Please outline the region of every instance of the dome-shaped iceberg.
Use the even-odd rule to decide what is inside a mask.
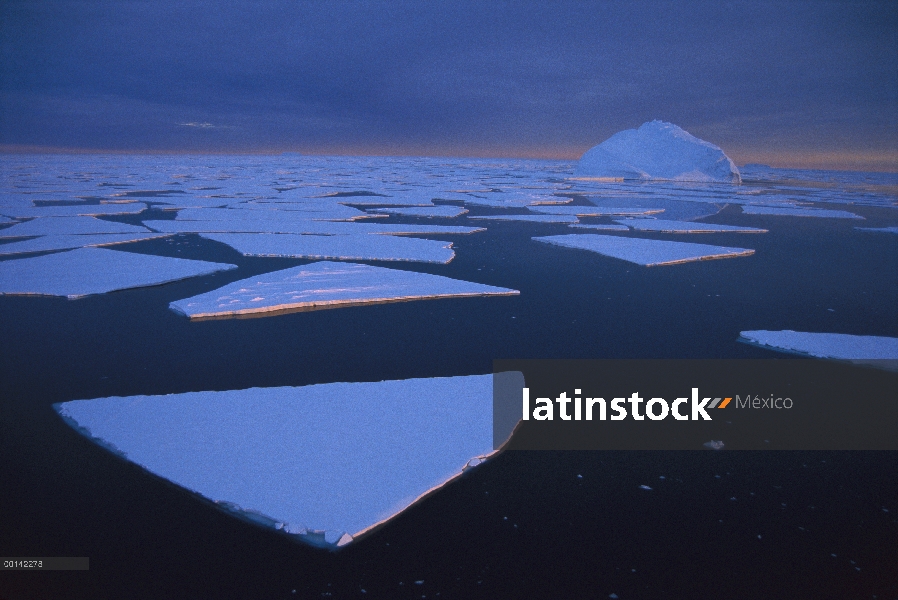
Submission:
[[[621,131],[588,151],[582,156],[575,171],[574,177],[707,182],[741,183],[740,172],[733,162],[719,147],[693,136],[676,125],[656,120],[644,124],[637,129]]]

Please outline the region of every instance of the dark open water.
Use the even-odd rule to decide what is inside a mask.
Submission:
[[[167,309],[169,303],[253,274],[311,261],[243,257],[225,246],[190,235],[120,246],[115,249],[238,264],[238,271],[76,300],[0,296],[0,554],[7,556],[89,556],[91,567],[87,572],[0,572],[0,598],[153,598],[609,598],[898,598],[898,452],[509,452],[485,463],[369,536],[334,554],[230,517],[207,502],[99,448],[62,423],[50,405],[80,398],[489,373],[493,358],[772,358],[787,356],[736,342],[740,330],[786,329],[898,336],[898,252],[894,235],[858,232],[853,227],[895,226],[895,209],[853,206],[867,221],[751,216],[732,206],[706,221],[769,228],[768,234],[650,235],[644,237],[756,248],[755,256],[649,269],[590,253],[532,243],[530,236],[572,233],[565,225],[489,223],[486,233],[452,237],[458,256],[449,266],[394,262],[387,265],[518,289],[521,296],[398,303],[252,319],[191,323]]]

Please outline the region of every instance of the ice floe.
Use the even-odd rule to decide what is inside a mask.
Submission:
[[[823,209],[808,207],[783,207],[775,206],[743,205],[742,210],[744,214],[759,215],[788,216],[803,217],[836,218],[863,219],[863,217],[857,215],[846,211],[827,209]]]
[[[27,237],[36,236],[74,234],[72,235],[88,234],[137,233],[152,233],[147,228],[138,226],[104,220],[88,216],[73,216],[71,217],[46,217],[16,224],[4,229],[0,230],[0,238]]]
[[[73,298],[131,288],[150,286],[237,268],[235,265],[157,256],[97,248],[83,248],[75,250],[34,257],[0,262],[0,295],[34,295],[63,296]]]
[[[627,226],[638,231],[650,231],[668,233],[711,233],[726,232],[749,233],[765,233],[769,230],[749,227],[678,221],[655,219],[615,219],[616,223]]]
[[[463,208],[452,206],[435,206],[433,207],[411,207],[377,208],[369,209],[369,212],[383,213],[403,216],[426,217],[441,217],[450,218],[459,216],[468,212],[468,210]]]
[[[872,232],[887,233],[898,234],[898,227],[869,228],[855,227],[855,229],[862,231]]]
[[[584,154],[575,170],[575,177],[621,179],[662,180],[739,183],[742,179],[735,165],[719,147],[695,137],[675,125],[657,120],[643,124],[639,128],[619,132]]]
[[[737,248],[688,243],[596,234],[569,234],[563,235],[537,237],[531,238],[536,241],[564,247],[587,250],[611,257],[646,266],[670,265],[702,260],[728,258],[751,255],[755,251],[751,249]]]
[[[515,215],[501,215],[469,216],[468,219],[477,220],[515,221],[539,222],[546,223],[575,223],[579,221],[575,215],[535,215],[531,214],[523,215],[517,214]]]
[[[78,248],[82,247],[105,246],[166,237],[171,234],[157,233],[146,233],[144,234],[96,234],[74,235],[56,235],[44,236],[26,240],[0,244],[0,255],[6,255]]]
[[[322,235],[276,234],[210,233],[202,233],[202,237],[226,244],[247,256],[289,257],[298,258],[358,260],[408,261],[446,264],[455,257],[451,242],[413,238],[376,235]]]
[[[322,261],[256,276],[238,281],[213,291],[171,303],[170,308],[191,318],[205,318],[291,310],[438,298],[501,295],[517,295],[519,291],[428,274],[359,264]]]
[[[74,205],[9,208],[0,208],[0,214],[15,218],[56,217],[95,216],[129,214],[137,214],[143,212],[148,206],[143,203],[136,202],[123,204],[88,204]]]
[[[334,383],[296,387],[261,388],[78,400],[53,405],[65,421],[85,436],[159,476],[220,503],[223,508],[257,522],[298,534],[310,543],[341,545],[392,517],[419,499],[457,477],[472,458],[493,454],[492,401],[492,375],[467,376],[358,383]]]
[[[630,230],[626,225],[612,224],[590,224],[576,223],[568,225],[572,228],[608,231],[628,231]]]
[[[565,215],[573,215],[578,217],[601,216],[626,215],[648,215],[664,212],[664,208],[616,207],[586,206],[532,206],[527,208],[533,212],[542,214]]]
[[[848,334],[799,332],[788,330],[778,331],[756,330],[739,332],[741,340],[776,350],[807,355],[815,357],[848,360],[879,360],[898,361],[898,338],[881,336],[852,335]]]

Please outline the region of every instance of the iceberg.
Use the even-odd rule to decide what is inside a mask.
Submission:
[[[826,358],[859,362],[867,362],[894,369],[898,364],[898,338],[881,336],[868,336],[832,333],[797,332],[790,330],[776,331],[757,330],[740,332],[740,340],[775,350],[821,358]]]
[[[492,375],[477,375],[358,383],[331,383],[305,386],[193,392],[154,396],[114,397],[71,401],[53,405],[65,422],[101,446],[163,478],[217,502],[222,509],[262,525],[272,526],[310,543],[332,547],[345,544],[378,526],[460,475],[465,468],[493,454]]]
[[[823,209],[808,207],[789,207],[773,206],[751,205],[742,205],[743,214],[760,215],[787,216],[803,217],[836,218],[863,219],[863,217],[857,215],[846,211],[827,209]]]
[[[156,285],[225,270],[237,269],[237,265],[165,257],[96,248],[83,248],[75,250],[34,257],[0,262],[0,295],[31,295],[64,296],[72,299],[119,290]]]
[[[702,260],[729,258],[754,254],[754,249],[735,248],[691,243],[667,241],[596,234],[568,234],[564,235],[537,237],[531,238],[539,242],[571,248],[587,250],[611,257],[646,266],[670,265]]]
[[[359,264],[322,261],[256,276],[235,282],[216,290],[171,303],[171,309],[192,319],[220,317],[321,308],[332,308],[362,304],[456,297],[507,295],[518,295],[519,291],[428,274]]]
[[[719,147],[695,137],[673,124],[656,120],[644,124],[638,128],[619,132],[584,154],[575,169],[574,178],[590,178],[616,180],[670,180],[688,182],[714,182],[741,183],[740,173],[735,165]]]
[[[627,226],[638,231],[650,231],[666,233],[712,233],[725,232],[748,233],[765,233],[769,230],[757,228],[714,224],[654,219],[615,219],[616,223]]]
[[[143,227],[99,219],[88,216],[73,216],[69,217],[44,217],[16,224],[4,229],[0,230],[0,238],[27,237],[60,234],[78,235],[85,234],[140,233],[151,233],[151,231]]]
[[[157,233],[147,233],[145,234],[116,234],[56,235],[44,236],[17,242],[5,243],[0,246],[0,255],[6,255],[70,249],[83,247],[104,246],[167,237],[171,234]]]
[[[407,261],[447,264],[455,257],[451,242],[414,238],[379,235],[315,235],[220,233],[201,233],[202,237],[226,244],[246,256],[284,257],[320,259]]]

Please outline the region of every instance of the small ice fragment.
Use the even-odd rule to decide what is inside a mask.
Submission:
[[[568,226],[572,228],[583,229],[603,230],[614,231],[629,231],[629,228],[623,225],[613,224],[591,224],[575,223]]]
[[[419,217],[437,217],[452,218],[467,213],[469,210],[455,206],[443,206],[423,207],[407,207],[377,208],[369,209],[370,212]]]
[[[620,597],[615,593],[610,593],[608,597],[612,599],[617,599]]]
[[[721,450],[724,446],[724,442],[711,440],[703,444],[704,447],[714,450]]]
[[[0,295],[46,295],[73,298],[138,287],[151,286],[226,270],[237,269],[236,265],[165,257],[96,248],[82,248],[75,250],[35,257],[0,262]]]
[[[652,489],[654,489],[647,485],[639,485],[640,489],[651,491]]]
[[[518,291],[429,274],[360,264],[322,261],[243,279],[207,293],[170,303],[170,308],[191,318],[218,317],[316,307],[336,307],[341,305],[441,298],[504,295],[517,295]]]
[[[592,251],[607,256],[646,266],[672,265],[695,261],[753,255],[755,250],[749,249],[715,246],[699,244],[596,234],[569,234],[531,238],[536,241],[559,246]]]

